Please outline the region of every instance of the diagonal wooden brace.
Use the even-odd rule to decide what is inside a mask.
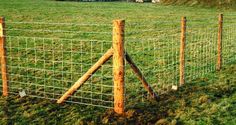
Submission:
[[[61,98],[56,102],[58,103],[62,103],[69,97],[74,94],[74,92],[78,89],[93,75],[101,66],[102,65],[106,62],[112,57],[113,53],[113,49],[111,48],[95,63],[83,76],[76,82],[75,83]]]
[[[125,56],[126,60],[130,65],[133,70],[133,71],[137,76],[139,80],[140,80],[144,87],[148,92],[151,96],[152,98],[157,100],[158,98],[157,94],[156,94],[148,83],[144,76],[142,74],[138,67],[136,66],[134,62],[131,58],[127,52],[126,52]]]

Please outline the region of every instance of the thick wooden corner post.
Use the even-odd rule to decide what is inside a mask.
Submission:
[[[124,31],[125,21],[123,20],[114,20],[113,23],[113,52],[113,72],[114,90],[114,109],[117,114],[123,114],[124,112],[124,74],[125,74],[124,59],[125,54],[124,47]]]
[[[4,17],[0,17],[0,52],[1,66],[2,82],[3,92],[3,96],[8,96],[8,84],[7,69],[6,53],[5,43],[6,45],[6,40],[5,36],[6,36],[4,28],[5,28],[5,22]]]
[[[222,41],[223,27],[223,14],[220,14],[219,16],[219,20],[218,33],[218,37],[217,50],[217,54],[218,52],[217,57],[217,70],[221,70],[222,66]]]
[[[180,63],[180,85],[181,87],[184,83],[185,85],[185,74],[184,76],[185,72],[185,50],[186,34],[186,17],[182,17],[181,26],[181,36],[180,51],[180,61],[179,59]]]

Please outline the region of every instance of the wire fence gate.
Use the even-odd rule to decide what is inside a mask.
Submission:
[[[4,97],[10,94],[18,95],[18,94],[41,98],[45,98],[53,100],[57,100],[58,103],[69,102],[108,108],[114,108],[115,112],[120,114],[124,113],[125,107],[133,104],[129,102],[138,102],[143,101],[149,98],[156,98],[160,95],[169,91],[176,90],[181,86],[197,78],[204,77],[209,73],[220,69],[225,65],[235,63],[236,59],[236,42],[235,25],[232,16],[227,17],[220,14],[219,19],[216,17],[208,19],[188,19],[184,16],[181,21],[156,21],[155,23],[141,22],[130,23],[123,20],[117,20],[113,21],[113,25],[109,24],[86,24],[64,23],[24,22],[5,22],[4,18],[0,18],[0,41],[1,73],[2,77],[0,87],[3,87],[0,91]]]

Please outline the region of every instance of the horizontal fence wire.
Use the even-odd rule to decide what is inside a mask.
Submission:
[[[236,26],[236,25],[234,21],[232,21],[236,19],[234,16],[227,16],[227,14],[224,18],[223,33],[222,51],[223,61],[223,65],[225,65],[232,64],[236,62],[236,28],[235,30]]]
[[[9,90],[11,94],[19,94],[19,92],[25,91],[28,96],[57,100],[104,54],[111,46],[111,25],[79,25],[79,27],[76,25],[60,24],[50,24],[44,23],[16,23],[15,21],[14,25],[7,24],[8,26],[6,30],[7,36],[6,35],[7,43],[6,47],[7,51],[7,64],[9,80]],[[113,99],[112,66],[111,61],[109,61],[100,68],[90,79],[67,100],[69,102],[102,107],[109,108],[113,107]],[[87,34],[90,31],[98,34],[94,35]],[[68,34],[75,33],[73,38]],[[108,34],[103,34],[103,32],[108,32]],[[104,27],[102,30],[99,28]]]
[[[7,66],[8,70],[10,94],[14,94],[18,95],[20,91],[25,91],[28,96],[57,100],[112,46],[112,24],[93,24],[59,23],[35,22],[6,22],[7,43],[6,47],[7,51]],[[181,25],[181,18],[173,17],[173,20],[167,21],[163,15],[152,19],[141,19],[137,22],[133,20],[126,21],[125,30],[125,51],[127,52],[138,67],[147,81],[157,94],[161,95],[179,87],[179,72]],[[217,57],[218,23],[218,16],[205,15],[204,17],[192,16],[187,17],[185,56],[185,78],[186,84],[195,79],[205,77],[208,73],[216,71]],[[89,105],[108,108],[112,108],[114,103],[113,90],[112,59],[108,60],[95,74],[91,74],[91,78],[68,99],[67,102]],[[127,62],[125,64],[125,79],[126,107],[133,106],[134,102],[144,102],[149,99],[149,95],[135,75]],[[226,15],[224,19],[223,28],[222,51],[223,65],[235,63],[236,59],[235,25],[233,21],[234,17]]]
[[[185,72],[186,77],[185,78],[187,82],[191,82],[194,79],[203,77],[210,72],[212,72],[216,71],[217,53],[217,45],[218,27],[218,23],[217,18],[215,22],[215,23],[206,27],[205,26],[200,24],[196,26],[191,26],[187,27],[187,31],[186,36],[187,36],[186,45],[186,50],[185,55],[186,59]],[[187,22],[190,23],[192,22]]]
[[[149,84],[154,90],[159,95],[168,92],[173,86],[177,86],[179,78],[178,79],[179,73],[179,68],[178,70],[179,62],[179,57],[180,35],[180,21],[168,23],[164,21],[158,21],[154,23],[146,23],[145,27],[144,25],[138,23],[134,23],[131,25],[127,24],[126,31],[125,43],[126,51],[131,57],[135,63],[139,68],[145,78]],[[126,103],[128,107],[130,106],[132,107],[134,102],[143,102],[150,97],[147,92],[144,88],[140,81],[137,79],[130,66],[126,62],[126,75],[125,79],[126,87]]]

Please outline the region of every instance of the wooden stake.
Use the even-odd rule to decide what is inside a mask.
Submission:
[[[182,17],[181,26],[181,37],[180,52],[180,61],[179,59],[180,63],[180,85],[181,87],[184,83],[185,85],[185,74],[184,76],[185,72],[184,70],[185,68],[185,50],[186,34],[186,17]]]
[[[113,49],[112,48],[110,49],[95,63],[82,77],[68,90],[57,102],[58,103],[62,103],[69,97],[78,89],[94,74],[101,66],[102,65],[112,57],[113,53]]]
[[[8,96],[8,84],[7,69],[6,53],[5,43],[6,45],[6,40],[5,36],[6,36],[4,29],[5,29],[5,21],[3,17],[0,17],[0,50],[1,66],[2,80],[3,92],[3,96]]]
[[[126,60],[130,65],[133,70],[133,71],[137,76],[138,78],[141,82],[146,90],[148,91],[152,98],[157,100],[158,98],[157,94],[156,94],[148,83],[145,78],[142,74],[138,67],[136,66],[134,62],[131,58],[127,52],[126,51],[125,58],[126,56]]]
[[[221,70],[222,66],[222,37],[223,31],[222,33],[223,29],[223,14],[221,14],[219,15],[219,19],[218,34],[218,40],[217,47],[218,45],[217,50],[218,54],[217,55],[217,70]]]
[[[113,22],[113,48],[114,52],[113,57],[113,71],[114,89],[114,109],[117,114],[123,114],[124,112],[124,74],[125,74],[124,69],[124,29],[125,21],[123,20],[116,20],[114,21]]]

